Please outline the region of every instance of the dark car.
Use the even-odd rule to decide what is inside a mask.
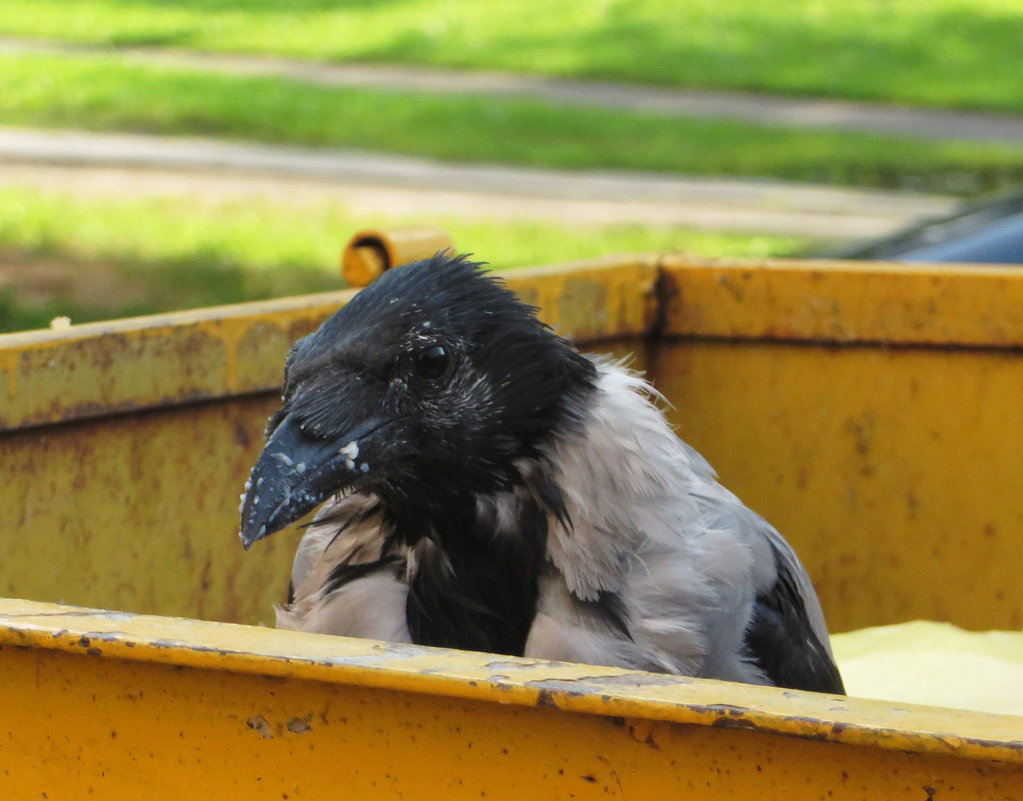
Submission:
[[[939,262],[1023,264],[1023,192],[967,205],[960,211],[948,217],[919,224],[890,236],[829,254],[840,258],[891,260],[917,262]]]

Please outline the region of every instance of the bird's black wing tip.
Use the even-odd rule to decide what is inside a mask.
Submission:
[[[746,646],[750,655],[773,685],[784,688],[830,694],[845,695],[845,689],[838,667],[809,620],[804,601],[797,589],[793,576],[785,563],[780,559],[776,561],[779,576],[771,587],[758,595],[755,601],[753,618],[746,633]]]

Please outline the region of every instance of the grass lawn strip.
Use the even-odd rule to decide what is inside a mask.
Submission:
[[[537,101],[326,88],[273,78],[229,76],[198,71],[121,63],[111,56],[0,56],[0,123],[58,127],[222,136],[325,147],[360,148],[424,156],[442,160],[515,164],[544,167],[625,169],[698,175],[755,176],[835,184],[967,194],[1000,187],[1023,178],[1023,146],[951,142],[923,142],[905,138],[791,130],[736,123],[553,105]]]
[[[879,100],[944,107],[1023,110],[1023,71],[1013,68],[1023,50],[1023,6],[1016,0],[931,0],[927,2],[863,0],[791,0],[785,3],[765,3],[760,0],[601,0],[568,0],[555,4],[524,0],[495,3],[467,3],[454,0],[408,0],[398,3],[337,2],[333,0],[180,0],[172,4],[126,0],[5,0],[0,33],[60,39],[106,45],[161,45],[211,51],[273,54],[323,60],[385,62],[499,69],[669,85]]]

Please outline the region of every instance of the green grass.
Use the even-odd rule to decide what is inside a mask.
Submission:
[[[457,161],[497,162],[548,167],[626,169],[704,175],[754,176],[862,186],[907,188],[966,193],[998,187],[1023,177],[1023,146],[923,141],[899,138],[761,127],[725,122],[551,105],[537,101],[429,95],[318,87],[275,78],[227,76],[186,69],[122,63],[102,56],[0,56],[0,123],[178,134],[200,134],[304,145],[365,148]]]
[[[68,194],[18,188],[0,188],[0,265],[21,262],[26,280],[0,291],[0,332],[45,326],[55,316],[68,315],[76,322],[342,288],[337,262],[340,248],[350,234],[367,225],[440,224],[451,234],[458,250],[472,252],[498,269],[571,260],[617,252],[654,252],[683,251],[705,256],[740,256],[763,257],[798,253],[807,243],[795,237],[746,236],[698,233],[674,228],[647,228],[635,226],[596,226],[566,227],[535,223],[480,222],[430,217],[387,219],[363,217],[338,204],[290,206],[250,199],[206,200],[171,195],[122,200],[77,198]],[[64,293],[33,291],[33,272],[51,262],[71,266],[69,285]]]
[[[417,63],[472,68],[491,68],[680,85],[890,100],[926,105],[1023,110],[1023,70],[1017,69],[1023,49],[1023,5],[1016,0],[719,0],[566,0],[556,3],[522,0],[471,3],[454,0],[247,0],[243,2],[223,0],[4,0],[0,32],[111,45],[159,45],[206,50],[281,54],[318,59]]]

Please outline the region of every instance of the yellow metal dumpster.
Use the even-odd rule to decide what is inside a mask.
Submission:
[[[277,396],[286,349],[350,297],[342,292],[0,337],[0,535],[4,538],[0,593],[16,600],[0,601],[0,798],[80,799],[92,793],[121,798],[525,798],[1023,798],[1023,718],[867,701],[610,669],[274,631],[250,625],[269,621],[286,584],[294,540],[280,534],[244,555],[235,535],[237,499]],[[1023,612],[1023,271],[1012,268],[796,262],[701,262],[672,257],[631,256],[507,273],[508,282],[585,350],[631,353],[670,400],[680,434],[707,455],[730,487],[777,526],[800,552],[835,631],[920,618],[950,621],[969,629],[1021,628]]]

